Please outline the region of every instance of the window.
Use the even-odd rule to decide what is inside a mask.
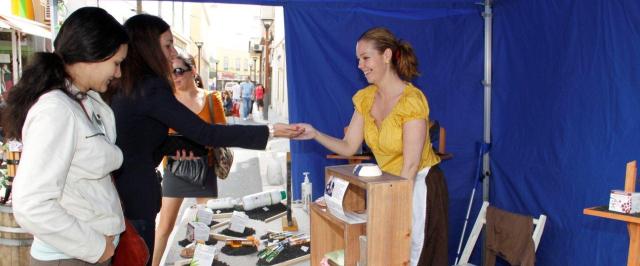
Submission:
[[[229,58],[225,56],[223,60],[223,64],[224,70],[229,70]]]

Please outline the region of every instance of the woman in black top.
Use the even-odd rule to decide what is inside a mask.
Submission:
[[[122,78],[116,86],[119,90],[111,98],[111,104],[115,114],[118,137],[116,143],[123,150],[124,160],[122,167],[115,174],[116,185],[124,207],[124,213],[145,240],[152,255],[153,251],[155,228],[155,219],[161,204],[161,189],[159,176],[155,171],[163,156],[157,151],[167,136],[168,128],[172,128],[191,139],[203,145],[218,147],[239,147],[253,149],[265,149],[270,134],[276,137],[291,137],[299,135],[303,131],[297,127],[284,124],[276,124],[272,126],[233,126],[211,125],[203,121],[175,98],[171,80],[170,61],[178,54],[173,46],[173,38],[168,24],[156,16],[142,14],[131,17],[124,24],[130,38],[129,54],[122,67]]]

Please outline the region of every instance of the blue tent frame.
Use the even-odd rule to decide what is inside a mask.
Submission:
[[[538,265],[620,265],[626,262],[628,236],[624,224],[582,215],[582,208],[607,204],[609,190],[623,188],[625,163],[638,158],[640,122],[634,115],[640,113],[640,31],[640,2],[621,0],[493,0],[493,54],[483,54],[485,43],[482,13],[484,7],[471,0],[400,0],[396,1],[334,0],[246,0],[242,1],[201,1],[284,6],[285,19],[290,122],[308,122],[331,135],[340,136],[353,111],[351,95],[367,84],[356,67],[354,52],[356,38],[365,30],[374,26],[385,26],[413,44],[419,58],[422,75],[414,82],[428,97],[432,118],[440,121],[448,130],[447,148],[456,158],[442,164],[448,182],[450,198],[449,260],[452,264],[475,174],[478,142],[492,141],[491,160],[485,160],[485,170],[491,169],[490,191],[485,187],[493,205],[512,211],[536,216],[544,212],[549,218],[537,254]],[[324,166],[337,163],[324,158],[328,151],[315,142],[293,142],[291,146],[293,183],[299,188],[304,170],[310,172],[314,183],[323,184]],[[484,94],[488,94],[493,113],[484,116]],[[485,56],[493,60],[491,72],[483,73]],[[314,187],[314,197],[321,195],[321,185]],[[477,213],[480,204],[477,199],[472,213]],[[491,85],[493,91],[485,92],[483,85]],[[482,127],[490,117],[489,130]],[[474,255],[471,260],[477,263],[479,258]]]

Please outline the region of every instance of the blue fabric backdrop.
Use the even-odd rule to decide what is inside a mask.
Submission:
[[[543,212],[549,216],[537,255],[539,265],[625,265],[628,241],[626,227],[623,223],[582,215],[582,208],[608,204],[610,189],[624,189],[625,165],[627,161],[640,159],[640,45],[640,1],[569,1],[539,0],[535,1],[498,1],[495,6],[494,41],[493,139],[492,160],[493,177],[491,189],[492,204],[513,211],[537,215]]]
[[[625,162],[640,158],[640,118],[640,23],[640,0],[494,0],[492,150],[491,204],[512,211],[532,215],[547,214],[549,218],[537,254],[537,265],[624,265],[626,260],[628,235],[623,223],[582,215],[582,208],[607,204],[610,189],[623,189]],[[324,132],[340,137],[353,112],[351,96],[367,84],[356,66],[354,51],[357,37],[371,26],[385,26],[413,44],[419,59],[422,76],[413,82],[427,94],[431,110],[431,118],[439,120],[448,131],[447,148],[455,158],[442,164],[450,191],[450,227],[449,250],[452,264],[476,170],[477,144],[482,138],[483,21],[476,0],[325,1],[315,0],[244,0],[240,1],[216,1],[284,6],[285,18],[290,115],[290,122],[309,122]],[[339,162],[325,159],[328,151],[312,141],[292,143],[294,184],[298,188],[304,171],[311,171],[315,198],[321,195],[324,167]],[[472,213],[477,213],[481,201],[477,200]],[[293,197],[300,197],[298,189]],[[478,263],[478,255],[471,260]]]

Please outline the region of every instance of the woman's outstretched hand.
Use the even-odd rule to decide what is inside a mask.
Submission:
[[[299,123],[294,125],[301,128],[305,130],[298,136],[292,139],[299,140],[305,140],[314,139],[317,134],[317,132],[315,128],[309,124],[303,123]]]
[[[274,133],[273,132],[273,137],[294,138],[299,136],[304,133],[304,128],[297,125],[290,125],[281,123],[277,123],[273,125]]]

